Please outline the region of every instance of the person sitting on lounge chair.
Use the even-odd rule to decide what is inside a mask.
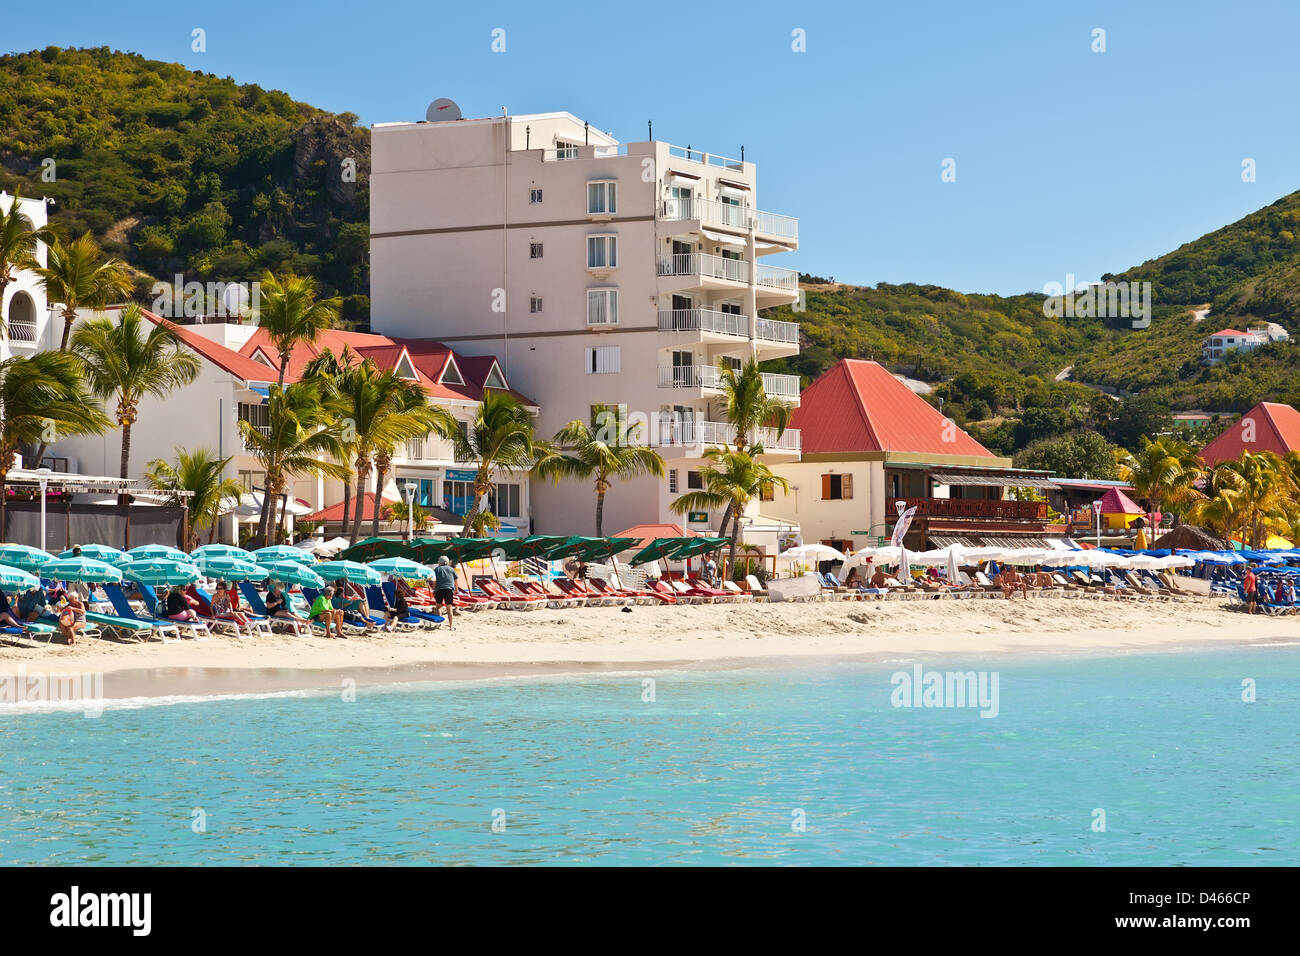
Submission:
[[[864,586],[863,581],[859,574],[858,568],[854,567],[850,572],[844,583],[846,587],[860,589]]]
[[[16,627],[24,631],[27,630],[25,622],[21,620],[16,616],[15,611],[6,594],[0,590],[0,626],[5,626]]]
[[[1008,565],[999,575],[997,581],[1001,587],[1005,598],[1011,601],[1016,590],[1021,592],[1023,597],[1027,597],[1028,591],[1027,581],[1012,567]]]
[[[278,582],[272,581],[265,598],[264,603],[268,613],[271,617],[285,619],[300,623],[307,623],[309,619],[298,615],[292,611],[289,605],[288,597],[282,589]]]
[[[339,578],[334,583],[332,604],[334,609],[342,613],[344,622],[360,627],[366,627],[373,624],[369,617],[367,609],[367,602],[363,594],[358,596],[351,588],[346,578]]]
[[[184,589],[179,585],[171,588],[166,599],[166,616],[170,619],[176,621],[199,623],[199,617],[194,607],[198,602],[184,593]]]
[[[18,617],[25,622],[34,622],[46,611],[48,602],[44,590],[38,586],[27,591],[20,595],[17,605]]]
[[[344,620],[344,611],[334,608],[332,601],[334,593],[334,587],[327,587],[320,592],[311,606],[309,613],[309,619],[323,624],[326,629],[326,636],[329,636],[332,624],[335,637],[342,638],[346,637],[342,631],[342,624]]]
[[[888,576],[882,567],[877,567],[870,579],[870,584],[872,588],[881,589],[886,589],[890,586]]]
[[[85,629],[86,624],[85,605],[78,594],[74,592],[67,595],[67,604],[61,608],[58,617],[58,624],[59,632],[68,646],[75,645],[77,633]]]
[[[241,627],[249,627],[249,618],[235,608],[232,598],[233,593],[225,581],[218,581],[211,602],[211,609],[213,617],[217,619],[231,621]]]

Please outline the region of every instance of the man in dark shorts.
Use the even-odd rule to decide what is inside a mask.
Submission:
[[[1247,612],[1251,614],[1255,613],[1258,600],[1258,579],[1255,571],[1257,566],[1252,562],[1247,568],[1243,580]]]
[[[454,629],[454,602],[456,582],[455,571],[451,565],[447,556],[443,555],[439,558],[438,563],[434,570],[435,598],[435,614],[443,614],[442,607],[446,605],[445,615],[449,630]]]

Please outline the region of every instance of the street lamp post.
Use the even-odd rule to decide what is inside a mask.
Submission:
[[[1101,515],[1102,501],[1100,499],[1092,501],[1092,509],[1094,514],[1096,531],[1096,546],[1100,548]]]
[[[52,471],[47,466],[36,469],[40,490],[40,547],[43,551],[46,547],[46,493],[48,484]]]
[[[413,508],[413,504],[416,488],[413,483],[408,482],[405,488],[405,495],[407,503],[408,525],[407,539],[408,543],[413,540],[414,525]]]

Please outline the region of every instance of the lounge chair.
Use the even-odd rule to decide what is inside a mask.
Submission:
[[[348,620],[345,615],[344,625],[362,633],[367,633],[385,626],[387,622],[383,619],[369,614],[354,611],[360,620]],[[321,591],[313,588],[303,587],[302,592],[303,596],[309,605],[314,603]],[[353,596],[348,596],[348,600],[355,600]]]
[[[300,636],[305,633],[310,633],[310,625],[306,622],[300,622],[296,620],[270,614],[264,600],[251,581],[237,582],[240,592],[251,611],[266,622],[269,628],[273,631],[278,628],[283,631],[291,632],[296,636]],[[286,598],[290,597],[286,591]]]
[[[610,580],[594,577],[590,577],[587,582],[589,586],[601,595],[627,599],[626,603],[637,604],[641,605],[655,603],[657,598],[649,592],[632,589],[616,587]]]
[[[177,626],[179,632],[183,635],[188,634],[192,639],[203,641],[211,639],[211,632],[203,621],[174,621],[160,612],[164,606],[150,585],[134,582],[138,589],[146,608],[150,610],[160,620]]]
[[[404,631],[414,631],[428,626],[430,622],[413,614],[408,604],[408,611],[405,616],[398,618],[388,618],[388,610],[393,606],[387,600],[386,592],[378,586],[368,584],[364,589],[369,608],[387,621],[393,626]]]
[[[434,629],[440,627],[446,620],[444,616],[429,611],[422,607],[408,603],[408,617],[424,623]],[[396,591],[394,583],[390,581],[382,584],[383,595],[391,606],[396,603]],[[368,597],[370,589],[368,586],[367,591]]]
[[[679,604],[677,594],[663,582],[662,578],[651,581],[647,581],[647,587],[655,598],[661,603],[666,604]]]
[[[754,595],[742,589],[734,581],[728,580],[722,582],[722,588],[732,594],[739,603],[752,602],[755,600]]]
[[[103,584],[103,590],[115,612],[116,616],[125,620],[148,625],[164,643],[180,639],[181,635],[179,623],[161,618],[154,614],[137,612],[121,589],[120,584]]]
[[[547,606],[547,600],[545,596],[514,593],[507,591],[499,582],[489,577],[475,577],[474,582],[489,598],[506,601],[509,608],[517,610],[536,610]]]
[[[770,596],[769,591],[763,587],[755,575],[749,573],[746,577],[746,587],[748,591],[754,598],[755,602],[765,602],[769,600]]]
[[[674,579],[669,579],[668,584],[678,596],[680,601],[685,599],[687,603],[704,603],[711,604],[716,603],[717,597],[711,593],[705,593],[696,588],[689,586],[684,582]]]

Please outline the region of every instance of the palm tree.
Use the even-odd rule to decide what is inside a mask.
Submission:
[[[3,537],[7,475],[13,467],[19,447],[53,441],[59,436],[101,434],[111,424],[83,383],[78,360],[64,352],[40,352],[29,357],[17,356],[0,362],[0,537]]]
[[[313,277],[301,277],[291,272],[278,276],[267,271],[260,281],[258,314],[260,327],[264,329],[279,354],[280,364],[278,382],[283,387],[289,358],[295,346],[301,342],[314,344],[322,331],[331,327],[337,318],[340,301],[337,297],[316,301],[316,283]]]
[[[186,551],[193,551],[199,544],[199,527],[209,527],[209,543],[214,538],[224,501],[241,497],[243,488],[235,479],[221,477],[232,457],[218,458],[209,450],[201,448],[191,452],[177,447],[175,465],[159,458],[148,462],[146,475],[152,487],[163,492],[190,491],[190,496],[174,495],[168,498],[168,503],[186,510]]]
[[[370,435],[374,449],[374,461],[376,473],[376,503],[382,493],[392,466],[393,455],[399,443],[409,440],[423,440],[434,428],[434,416],[423,387],[417,383],[386,372],[380,385],[390,400],[385,406],[378,422],[373,423]],[[379,509],[377,504],[372,519],[372,536],[379,536]]]
[[[596,536],[603,537],[603,510],[606,496],[615,478],[625,480],[644,475],[664,477],[666,465],[658,452],[647,446],[634,444],[639,424],[629,428],[621,413],[598,410],[614,417],[614,434],[608,438],[593,432],[586,422],[579,419],[571,421],[555,434],[553,440],[556,445],[569,450],[569,454],[559,453],[543,457],[536,466],[537,475],[551,478],[557,485],[561,478],[594,481],[596,496]]]
[[[510,394],[493,390],[486,390],[473,420],[466,424],[455,418],[448,409],[433,407],[434,433],[452,444],[457,460],[478,462],[473,485],[473,499],[465,516],[462,534],[468,535],[479,513],[479,503],[492,487],[496,474],[500,469],[532,470],[539,460],[553,453],[549,444],[534,437],[532,420],[526,408]]]
[[[1149,511],[1159,511],[1165,504],[1175,508],[1184,507],[1202,496],[1194,486],[1203,474],[1201,465],[1190,445],[1185,442],[1167,436],[1151,439],[1143,436],[1141,449],[1136,455],[1127,453],[1119,460],[1119,472],[1121,479],[1130,483]]]
[[[779,487],[784,493],[789,487],[787,480],[775,474],[752,453],[730,448],[711,448],[703,454],[710,463],[699,470],[704,489],[685,493],[671,503],[670,508],[674,513],[683,514],[693,511],[726,508],[736,517],[731,528],[727,567],[733,569],[740,528],[740,517],[748,505],[766,489]]]
[[[48,245],[47,266],[36,269],[49,302],[62,304],[63,327],[60,350],[68,350],[71,330],[80,308],[101,309],[112,301],[124,299],[133,292],[133,284],[126,264],[115,258],[104,258],[89,232],[67,245],[56,239]]]
[[[302,380],[317,382],[323,400],[330,409],[337,409],[340,402],[341,380],[350,369],[361,361],[346,343],[338,357],[328,348],[322,349],[318,356],[309,362],[304,368]],[[337,436],[340,461],[349,462],[355,458],[356,452],[355,429],[341,428]],[[352,485],[349,479],[342,482],[343,505],[342,526],[346,531],[350,522]]]
[[[2,303],[7,285],[17,278],[16,272],[24,270],[37,270],[41,268],[36,258],[40,243],[50,244],[56,239],[55,232],[51,227],[35,228],[20,210],[21,193],[16,190],[9,210],[0,215],[0,303]]]
[[[720,385],[723,391],[723,406],[727,419],[734,427],[733,445],[737,451],[744,451],[751,443],[751,436],[759,447],[755,454],[762,452],[757,433],[758,427],[767,426],[774,428],[778,438],[783,434],[790,421],[792,409],[788,403],[773,398],[767,394],[758,362],[752,357],[738,369],[724,358],[719,360]],[[719,534],[725,538],[729,524],[734,516],[732,510],[728,507],[719,526]]]
[[[123,309],[118,323],[108,318],[96,318],[85,323],[72,335],[71,352],[80,360],[89,389],[100,399],[116,398],[116,421],[121,431],[120,478],[128,478],[132,430],[137,420],[140,401],[147,396],[162,398],[195,380],[201,368],[197,355],[183,348],[176,334],[164,324],[145,321],[138,305],[132,304]],[[124,492],[119,498],[119,504],[125,503],[127,496]]]
[[[268,388],[266,432],[240,418],[238,425],[247,453],[258,459],[265,472],[264,498],[272,500],[282,495],[290,479],[301,474],[327,477],[346,481],[349,474],[347,466],[337,463],[339,425],[333,419],[321,396],[319,383],[304,381],[284,387],[274,383]],[[269,542],[274,508],[264,508],[258,531],[260,540]]]

